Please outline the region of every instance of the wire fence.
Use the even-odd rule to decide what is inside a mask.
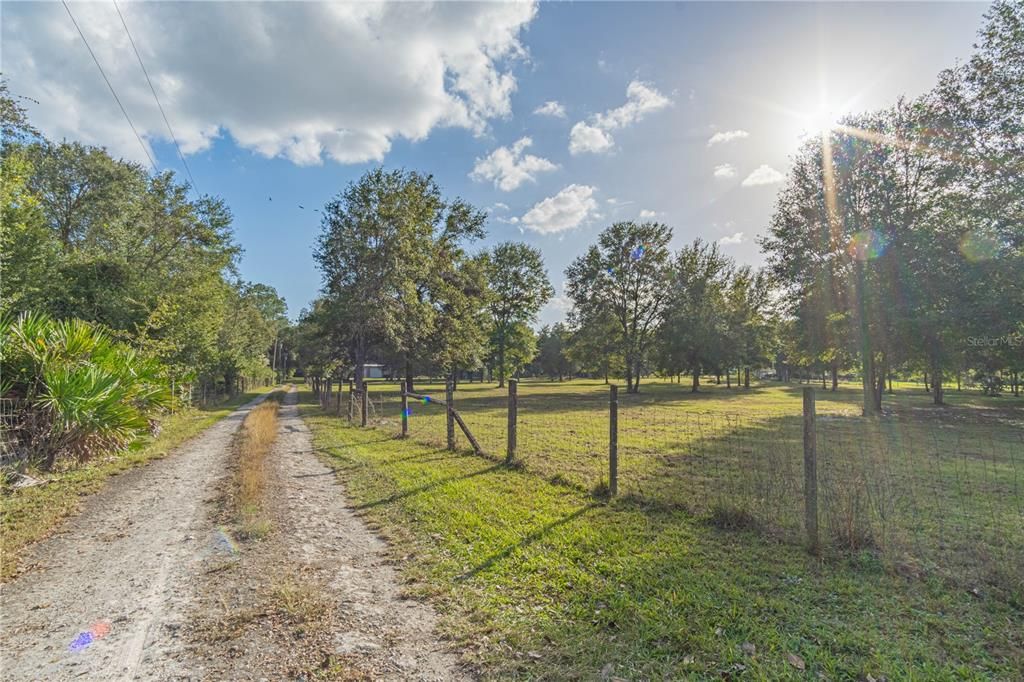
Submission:
[[[751,415],[697,412],[681,402],[634,396],[615,401],[616,429],[611,429],[612,406],[607,394],[553,392],[542,386],[521,384],[512,405],[505,390],[474,391],[463,397],[457,392],[452,406],[474,437],[481,455],[504,460],[509,454],[510,410],[515,434],[514,462],[526,471],[587,493],[608,494],[612,489],[629,502],[688,510],[719,526],[758,532],[788,543],[806,543],[812,523],[818,527],[816,549],[833,556],[880,562],[902,574],[948,578],[976,589],[993,589],[1020,595],[1024,589],[1024,431],[1019,424],[976,424],[822,415],[813,420],[813,475],[808,482],[804,415],[784,412]],[[435,387],[405,399],[405,437],[440,448],[447,445],[447,411],[444,389]],[[367,424],[401,437],[403,418],[402,390],[397,385],[367,384]],[[362,394],[348,390],[343,402],[332,403],[335,414],[360,424]],[[454,448],[470,449],[470,440],[455,427]],[[612,479],[610,459],[613,441],[618,470]]]

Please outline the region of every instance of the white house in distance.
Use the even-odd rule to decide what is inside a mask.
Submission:
[[[372,364],[368,363],[363,365],[363,379],[377,379],[384,378],[384,365],[380,364]]]

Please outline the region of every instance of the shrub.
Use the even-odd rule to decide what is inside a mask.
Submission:
[[[141,356],[131,347],[113,340],[99,328],[80,320],[54,320],[44,315],[28,312],[13,318],[5,316],[0,319],[0,394],[16,403],[17,440],[13,447],[20,458],[29,460],[45,469],[51,469],[60,458],[80,462],[98,453],[124,450],[138,443],[156,425],[151,417],[159,410],[170,405],[171,395],[158,362]]]

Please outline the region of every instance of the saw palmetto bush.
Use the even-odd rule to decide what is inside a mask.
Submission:
[[[50,470],[59,461],[80,462],[100,453],[124,450],[138,443],[155,425],[153,418],[159,410],[169,406],[172,397],[158,362],[141,356],[132,348],[111,338],[102,330],[82,320],[54,320],[42,314],[24,313],[18,316],[0,318],[0,395],[16,402],[18,423],[16,449],[20,456]]]

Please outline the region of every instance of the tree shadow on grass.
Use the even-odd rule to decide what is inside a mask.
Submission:
[[[354,510],[362,510],[387,505],[409,497],[427,492],[449,483],[472,478],[490,473],[504,468],[500,465],[496,464],[470,473],[443,478],[411,489],[395,493],[385,498],[353,506]]]
[[[592,502],[560,518],[546,524],[530,532],[519,541],[490,556],[470,570],[458,576],[456,580],[465,581],[490,568],[499,562],[510,557],[514,553],[519,550],[525,548],[543,538],[558,528],[574,521],[599,505],[597,502]]]

